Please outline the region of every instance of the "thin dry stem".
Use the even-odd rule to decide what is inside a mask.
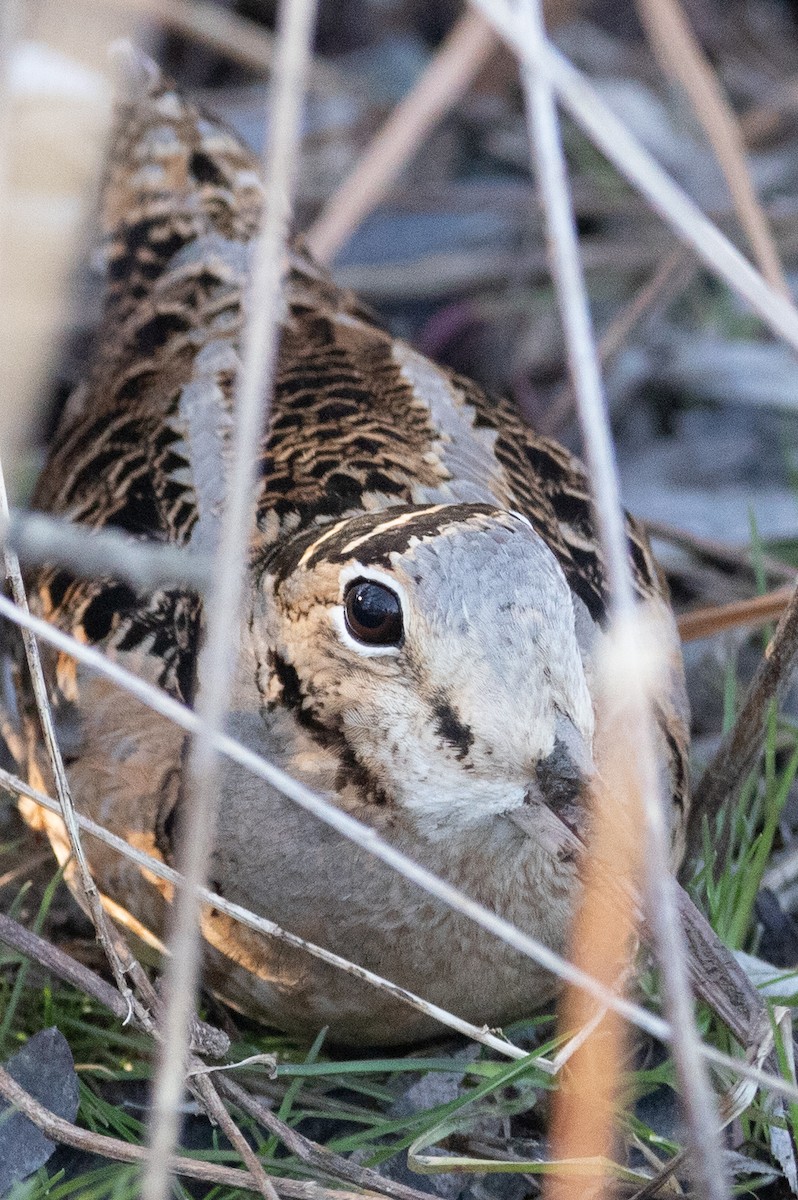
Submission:
[[[207,0],[97,0],[98,4],[122,9],[148,19],[211,49],[253,71],[263,74],[271,72],[274,60],[275,36],[257,22]],[[341,87],[341,80],[335,69],[320,60],[314,59],[309,66],[309,87],[338,92]]]
[[[62,817],[77,870],[78,880],[96,931],[117,986],[126,1004],[129,1016],[134,1015],[144,1029],[153,1026],[150,1015],[131,990],[126,977],[131,965],[132,955],[118,932],[112,925],[103,906],[83,849],[73,801],[55,731],[45,680],[35,636],[28,630],[22,630],[22,637],[38,715]],[[28,612],[27,598],[18,560],[12,551],[6,550],[4,554],[5,571],[16,605]],[[0,519],[8,520],[9,512],[3,470],[0,464]]]
[[[94,529],[73,524],[62,518],[12,509],[8,521],[0,520],[0,542],[5,542],[26,566],[52,565],[67,568],[74,574],[88,578],[110,576],[145,592],[167,585],[181,584],[200,593],[206,588],[211,576],[211,562],[208,557],[179,546],[138,540],[113,528]]]
[[[617,612],[631,612],[634,604],[628,572],[624,519],[618,500],[612,444],[605,422],[603,390],[580,261],[577,237],[553,92],[547,79],[524,63],[521,68],[532,152],[536,165],[536,178],[544,206],[549,255],[565,334],[569,369],[576,397],[604,553],[609,586]],[[542,5],[534,0],[524,0],[521,10],[527,19],[519,22],[519,35],[526,45],[544,40]]]
[[[369,212],[379,204],[406,163],[444,115],[466,91],[496,49],[498,40],[492,28],[481,15],[467,10],[453,28],[414,87],[395,108],[348,176],[328,201],[306,236],[307,246],[319,262],[329,263]]]
[[[762,276],[659,165],[615,115],[585,78],[562,54],[543,40],[533,40],[522,36],[514,10],[502,0],[472,0],[473,5],[485,14],[523,62],[548,82],[569,114],[587,134],[593,143],[695,252],[699,259],[743,298],[772,330],[798,350],[798,310],[780,294],[774,291]]]
[[[526,60],[522,72],[532,144],[545,209],[550,253],[589,471],[591,489],[610,589],[616,632],[622,635],[613,649],[623,656],[628,649],[630,664],[639,663],[642,631],[634,623],[634,597],[617,475],[579,255],[578,240],[560,138],[551,80],[541,73],[534,73]],[[669,840],[659,788],[652,715],[641,670],[629,670],[621,658],[628,698],[627,729],[635,729],[635,739],[627,738],[626,749],[630,762],[633,794],[640,795],[645,822],[647,906],[664,985],[666,1007],[673,1036],[672,1047],[683,1096],[696,1183],[705,1200],[722,1200],[728,1193],[714,1102],[694,1023],[687,967],[687,950],[679,923],[669,866]],[[542,48],[546,37],[541,0],[525,0],[516,21],[518,38],[526,47]]]
[[[613,319],[599,339],[598,350],[600,364],[605,367],[621,350],[636,326],[653,311],[672,301],[674,297],[686,288],[693,276],[696,268],[694,256],[684,247],[679,247],[664,257],[649,279]],[[575,403],[573,387],[569,380],[547,407],[543,417],[543,432],[555,433],[564,427],[573,414]]]
[[[255,1187],[266,1200],[279,1200],[274,1184],[265,1171],[256,1153],[233,1119],[221,1100],[215,1085],[206,1074],[195,1073],[191,1075],[189,1087],[199,1100],[206,1113],[219,1127],[239,1154],[246,1166]]]
[[[793,589],[789,587],[782,587],[768,593],[723,605],[702,607],[682,614],[677,618],[677,625],[682,642],[687,642],[710,637],[734,628],[757,628],[781,616],[788,605]]]
[[[326,1174],[330,1178],[344,1181],[359,1187],[378,1191],[394,1200],[419,1200],[427,1193],[421,1193],[401,1183],[380,1175],[375,1171],[343,1157],[311,1140],[293,1129],[278,1117],[263,1103],[229,1078],[225,1078],[218,1085],[227,1098],[259,1123],[262,1127],[281,1141],[285,1147],[303,1163]]]
[[[755,117],[763,112],[770,113],[771,109],[757,109],[738,123],[727,101],[681,13],[675,21],[681,26],[680,36],[688,42],[700,60],[696,71],[686,71],[695,82],[696,106],[699,116],[705,116],[707,128],[717,135],[717,143],[731,144],[727,174],[739,189],[738,212],[743,225],[750,224],[749,236],[753,247],[762,246],[758,259],[763,274],[776,289],[789,294],[778,254],[764,213],[753,189],[745,155],[745,142],[755,140]],[[612,321],[600,338],[598,346],[601,364],[606,365],[618,353],[636,324],[653,309],[671,300],[687,286],[695,271],[695,259],[684,247],[667,254],[646,283]],[[560,430],[571,416],[574,401],[572,387],[567,383],[547,408],[544,432]],[[660,9],[669,5],[672,0],[637,0],[638,8],[650,10],[656,25]],[[657,39],[657,46],[664,55],[670,54],[662,21],[662,37]],[[714,95],[703,100],[706,72],[709,72],[708,88]],[[679,55],[674,55],[676,69],[681,72],[685,67]],[[753,224],[746,220],[753,204]],[[718,106],[722,112],[717,120],[712,118]],[[764,228],[764,235],[753,231]]]
[[[270,401],[282,298],[282,265],[288,231],[302,109],[315,13],[315,0],[284,0],[279,14],[269,141],[266,157],[267,200],[261,230],[255,242],[252,278],[247,301],[247,319],[242,338],[242,364],[237,389],[231,466],[207,612],[207,640],[200,656],[197,710],[200,724],[192,739],[186,773],[187,810],[180,855],[186,883],[175,898],[165,983],[164,1053],[159,1060],[148,1126],[151,1156],[143,1184],[143,1200],[166,1200],[169,1187],[169,1158],[177,1141],[178,1109],[183,1086],[189,1023],[197,992],[200,960],[199,899],[197,888],[204,883],[215,830],[219,782],[218,759],[214,737],[226,719],[238,648],[239,626],[255,489],[257,452]]]
[[[94,998],[120,1020],[126,1019],[127,1006],[117,990],[85,966],[48,941],[4,914],[0,914],[0,941],[40,965],[47,971]],[[218,1093],[222,1082],[218,1076],[213,1087],[207,1086],[207,1072],[220,1068],[206,1068],[198,1063],[192,1063],[190,1083],[208,1116],[218,1124],[245,1161],[254,1179],[260,1180],[261,1191],[274,1200],[274,1183],[266,1176],[261,1163],[223,1105]],[[284,1141],[293,1139],[293,1150],[298,1145],[309,1150],[314,1165],[321,1167],[332,1178],[353,1182],[364,1187],[374,1186],[395,1200],[419,1200],[420,1194],[411,1189],[384,1179],[375,1172],[353,1165],[350,1171],[346,1160],[296,1134],[275,1117],[272,1132],[287,1131]],[[248,1094],[237,1086],[229,1095],[242,1107],[240,1097]],[[516,1057],[526,1057],[525,1052],[517,1050]],[[499,1040],[494,1038],[499,1047],[506,1050]],[[301,1161],[310,1161],[303,1153]]]
[[[81,1128],[51,1112],[42,1105],[13,1079],[4,1068],[0,1066],[0,1095],[21,1112],[48,1137],[57,1142],[119,1162],[147,1164],[149,1153],[148,1148]],[[169,1164],[170,1170],[177,1174],[223,1186],[258,1192],[259,1188],[248,1172],[181,1156],[171,1156]],[[289,1200],[363,1200],[363,1193],[327,1189],[317,1184],[274,1178],[272,1182],[277,1194]]]
[[[34,933],[5,914],[0,913],[0,941],[41,965],[48,971],[94,998],[120,1020],[125,1022],[129,1013],[129,1007],[117,989],[73,958],[45,939]]]
[[[753,566],[751,549],[747,546],[739,547],[702,536],[661,521],[648,520],[643,523],[651,539],[659,538],[720,566],[737,570],[744,570],[753,575]],[[794,582],[796,578],[796,569],[777,558],[767,555],[757,555],[758,559],[767,575],[777,579]]]
[[[626,305],[612,320],[600,338],[598,346],[601,365],[606,365],[619,353],[635,326],[655,309],[670,301],[686,287],[694,276],[696,265],[694,255],[685,247],[678,247],[663,259],[651,276]]]
[[[45,939],[34,933],[4,914],[0,914],[0,940],[38,963],[53,974],[95,998],[126,1024],[131,1018],[130,1007],[120,993],[98,975]],[[219,1059],[227,1055],[230,1045],[228,1035],[195,1017],[192,1026],[191,1050]],[[90,828],[94,824],[78,814],[78,822],[83,831],[97,836],[98,827]],[[48,797],[46,807],[57,814],[60,810],[57,802]],[[22,794],[27,794],[20,785],[24,781],[16,781],[14,788]],[[141,1028],[134,1014],[132,1023]],[[154,1009],[157,1003],[153,992],[152,999]],[[144,1031],[151,1033],[151,1028]],[[14,778],[10,776],[6,782]]]
[[[693,795],[688,835],[688,858],[700,852],[703,820],[707,820],[711,828],[719,812],[734,801],[746,777],[753,768],[764,744],[768,712],[772,704],[778,702],[793,679],[798,662],[798,587],[793,592],[786,609],[748,690],[737,718],[705,770]]]
[[[129,1006],[118,991],[85,966],[45,939],[34,933],[4,914],[0,914],[0,940],[38,963],[50,972],[95,998],[124,1023],[131,1019]],[[191,1049],[218,1059],[227,1055],[231,1043],[226,1034],[195,1017],[192,1028]],[[84,832],[94,833],[93,829],[87,829],[85,818],[77,817]],[[57,803],[48,798],[50,811],[59,812]]]
[[[683,888],[678,888],[678,900],[681,923],[690,951],[690,972],[697,994],[708,1003],[746,1050],[758,1050],[766,1038],[772,1038],[769,1011],[765,1000],[748,977],[730,949],[722,942],[710,924]],[[774,1056],[769,1066],[775,1069],[777,1064]]]
[[[753,256],[765,278],[775,290],[789,297],[789,290],[770,226],[754,188],[748,165],[743,136],[738,122],[715,72],[708,61],[693,32],[678,0],[636,0],[636,6],[654,52],[666,71],[683,86],[712,146],[727,183],[738,218],[750,244]]]
[[[635,833],[643,821],[636,770],[626,751],[628,714],[617,681],[609,670],[600,682],[602,709],[613,708],[612,725],[605,739],[611,751],[602,771],[602,784],[593,790],[592,826],[584,857],[582,898],[572,931],[572,959],[608,987],[617,989],[631,971],[635,954],[638,906],[635,902],[641,866],[641,842]],[[576,1052],[554,1098],[550,1130],[551,1160],[592,1160],[602,1164],[614,1159],[615,1120],[627,1032],[623,1022],[613,1012]],[[589,1021],[595,1006],[581,993],[567,988],[560,1007],[559,1022],[562,1029],[580,1028]],[[550,1200],[581,1200],[585,1181],[566,1175],[550,1179],[545,1191]],[[598,1200],[612,1189],[607,1172],[598,1167],[600,1174],[590,1194]],[[607,887],[607,868],[611,868],[612,887]]]
[[[660,1194],[663,1188],[672,1178],[676,1171],[680,1169],[687,1161],[689,1156],[687,1151],[682,1151],[671,1158],[648,1184],[634,1193],[630,1200],[647,1200]]]
[[[741,117],[740,124],[747,145],[757,145],[776,134],[785,115],[792,114],[798,106],[798,79],[794,76],[780,81],[769,98],[762,103],[756,105]]]

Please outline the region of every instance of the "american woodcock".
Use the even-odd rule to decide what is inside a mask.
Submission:
[[[579,867],[561,834],[584,820],[583,781],[595,768],[594,660],[607,621],[606,583],[582,465],[560,446],[531,432],[514,408],[393,338],[297,246],[292,250],[274,399],[261,450],[262,468],[230,732],[375,829],[403,851],[560,952],[565,950]],[[94,366],[67,406],[36,493],[34,506],[85,524],[210,552],[215,544],[223,502],[250,248],[264,200],[255,161],[233,136],[154,76],[121,105],[106,179],[107,295]],[[527,1014],[552,996],[556,984],[546,972],[432,899],[234,764],[225,763],[211,876],[213,890],[479,1024],[499,1025]],[[185,734],[67,656],[51,654],[46,665],[72,787],[79,808],[136,846],[171,862],[186,801],[180,786]],[[206,910],[206,982],[234,1004],[285,1029],[311,1031],[328,1024],[337,1040],[353,1043],[403,1043],[435,1033],[435,1022],[334,968]],[[197,692],[201,602],[179,586],[143,596],[114,580],[83,581],[50,567],[31,579],[33,604],[44,616],[190,704]],[[660,768],[673,802],[674,858],[678,858],[686,804],[686,706],[678,643],[663,583],[640,528],[628,520],[629,553],[640,603],[652,613],[674,666],[658,707]],[[151,943],[163,933],[170,888],[92,840],[89,849],[98,884],[116,913]],[[68,849],[58,820],[29,808],[28,817],[45,825],[62,859]],[[27,769],[32,782],[47,785],[47,770],[31,733]],[[537,816],[522,827],[511,817],[524,807]]]

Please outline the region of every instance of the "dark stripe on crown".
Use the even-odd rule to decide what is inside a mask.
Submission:
[[[273,550],[265,564],[280,583],[301,566],[310,571],[321,563],[345,563],[353,559],[363,564],[390,569],[391,555],[404,553],[413,541],[424,541],[437,537],[453,526],[469,523],[482,524],[486,518],[493,519],[504,517],[512,524],[514,517],[486,503],[425,506],[393,506],[380,512],[355,516],[299,534],[288,543]]]

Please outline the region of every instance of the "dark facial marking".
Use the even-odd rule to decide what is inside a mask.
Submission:
[[[271,662],[275,673],[280,684],[282,693],[281,700],[284,705],[292,711],[303,724],[308,721],[308,714],[303,711],[305,698],[301,688],[298,674],[294,666],[285,660],[281,655],[274,653]]]
[[[423,539],[441,533],[450,525],[469,516],[493,513],[497,510],[485,505],[450,505],[429,514],[427,507],[396,505],[381,513],[370,513],[346,519],[331,536],[325,529],[326,522],[311,524],[289,539],[269,548],[260,564],[274,573],[278,583],[288,578],[297,567],[307,548],[326,533],[318,548],[312,552],[306,564],[306,569],[311,570],[321,562],[342,563],[350,560],[352,552],[347,549],[353,540],[365,537],[356,550],[357,558],[365,564],[391,569],[390,554],[404,552],[413,538]],[[380,527],[401,514],[417,511],[417,515],[407,525],[375,533],[375,526]],[[297,504],[291,502],[283,506],[285,511],[297,512]],[[286,476],[286,489],[293,487],[293,482]],[[282,505],[276,503],[271,506],[279,513]],[[272,479],[271,488],[277,486]]]
[[[467,756],[474,739],[473,733],[470,728],[462,723],[445,697],[441,697],[434,705],[433,712],[437,722],[435,728],[438,735],[451,744],[457,753],[456,758],[461,761]]]
[[[335,788],[340,793],[350,786],[356,790],[365,801],[385,807],[390,801],[387,794],[358,759],[341,731],[324,725],[308,706],[296,669],[279,654],[275,653],[270,656],[270,663],[282,687],[282,703],[292,711],[299,724],[303,726],[320,746],[334,749],[340,764],[336,775]]]

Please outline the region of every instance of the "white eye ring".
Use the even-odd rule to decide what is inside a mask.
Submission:
[[[397,657],[408,635],[410,608],[404,587],[390,573],[354,562],[347,565],[339,575],[340,603],[331,609],[330,617],[337,634],[342,643],[362,657]],[[369,644],[354,637],[348,627],[344,604],[347,591],[352,583],[360,580],[377,584],[393,593],[398,599],[402,611],[403,635],[402,644],[375,645]]]

